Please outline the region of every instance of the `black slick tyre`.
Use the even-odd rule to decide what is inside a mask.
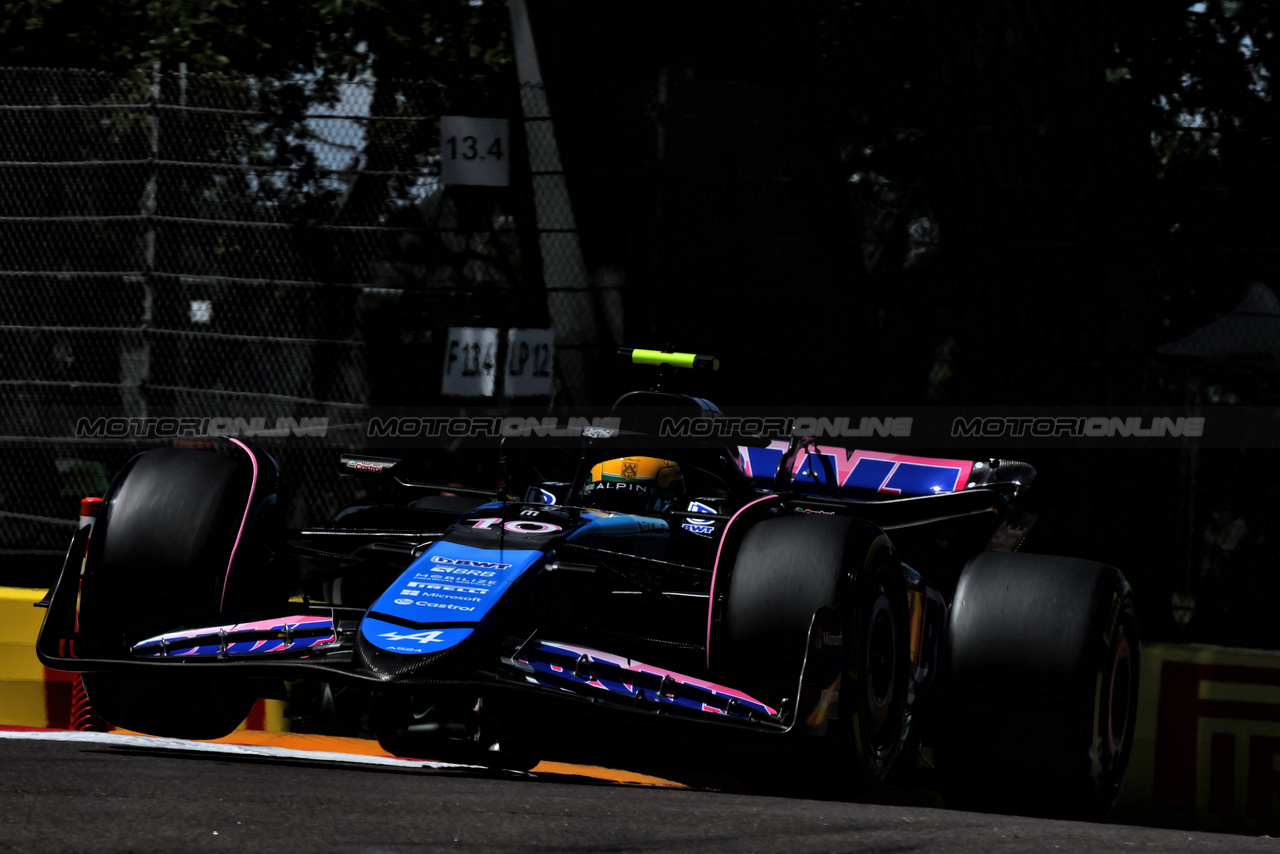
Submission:
[[[764,520],[747,531],[733,565],[724,616],[724,645],[733,682],[765,702],[795,704],[812,621],[818,609],[834,610],[848,657],[839,692],[834,736],[840,744],[827,743],[821,770],[810,777],[831,792],[861,795],[885,777],[899,749],[905,724],[909,661],[905,583],[902,568],[887,537],[875,526],[858,519],[820,516],[793,516]]]
[[[109,485],[90,543],[80,609],[80,630],[86,657],[121,657],[138,641],[178,627],[216,624],[222,613],[257,605],[251,594],[227,590],[229,562],[241,531],[253,483],[253,472],[245,454],[234,448],[226,455],[189,450],[155,449],[134,457]],[[257,697],[244,680],[204,676],[168,675],[158,676],[92,672],[84,674],[84,685],[95,712],[116,727],[162,736],[207,739],[225,736],[243,720]]]
[[[992,552],[973,558],[962,571],[950,615],[950,660],[939,764],[954,781],[946,794],[949,803],[960,808],[1089,820],[1103,820],[1117,798],[1129,760],[1136,714],[1139,666],[1137,624],[1132,591],[1120,571],[1104,564],[1062,557]]]

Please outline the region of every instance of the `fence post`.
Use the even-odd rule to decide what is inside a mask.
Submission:
[[[157,209],[158,189],[159,129],[159,113],[158,106],[161,94],[161,63],[157,59],[152,66],[150,93],[150,122],[148,167],[149,172],[141,201],[141,213],[144,219],[142,276],[143,282],[143,297],[141,327],[143,331],[141,345],[137,351],[140,364],[138,368],[139,383],[138,402],[141,410],[138,414],[145,418],[147,414],[148,395],[145,390],[147,382],[150,377],[151,357],[147,332],[153,319],[154,301],[154,271],[156,260],[156,233],[154,216]]]
[[[556,367],[566,398],[578,404],[588,399],[591,389],[598,385],[603,365],[599,357],[617,342],[608,343],[611,330],[622,330],[621,303],[602,305],[600,292],[588,275],[543,81],[527,6],[524,0],[511,0],[509,6],[512,23],[513,41],[533,195],[548,310],[556,338]]]

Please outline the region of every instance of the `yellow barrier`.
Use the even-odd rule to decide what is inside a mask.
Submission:
[[[68,728],[70,724],[73,673],[47,669],[41,665],[35,654],[35,642],[45,611],[33,605],[45,596],[43,590],[0,587],[0,726]],[[283,715],[285,703],[273,700],[258,701],[241,728],[275,731],[289,731],[289,722]]]
[[[34,642],[45,611],[32,606],[43,597],[43,591],[0,587],[0,725],[44,727],[49,725],[47,694],[65,693],[69,709],[69,687],[63,688],[56,678],[46,681],[46,672],[35,656]],[[66,726],[64,714],[62,724]]]
[[[1126,782],[1113,819],[1236,833],[1274,833],[1280,824],[1280,775],[1275,763],[1280,751],[1280,652],[1206,646],[1151,643],[1142,645],[1139,709],[1134,750]]]

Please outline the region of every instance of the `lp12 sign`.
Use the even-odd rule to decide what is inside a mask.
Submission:
[[[549,329],[513,329],[508,330],[506,369],[504,377],[505,393],[509,396],[550,396],[553,390],[554,344],[554,332]]]
[[[441,116],[441,182],[449,185],[509,186],[509,124],[507,119],[454,116]]]

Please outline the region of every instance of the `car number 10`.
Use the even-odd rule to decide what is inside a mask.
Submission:
[[[475,530],[489,530],[495,525],[502,523],[502,528],[508,532],[520,534],[545,534],[563,530],[561,526],[528,520],[513,520],[504,522],[500,517],[486,517],[484,518],[474,518],[465,520],[465,524],[470,524]]]

